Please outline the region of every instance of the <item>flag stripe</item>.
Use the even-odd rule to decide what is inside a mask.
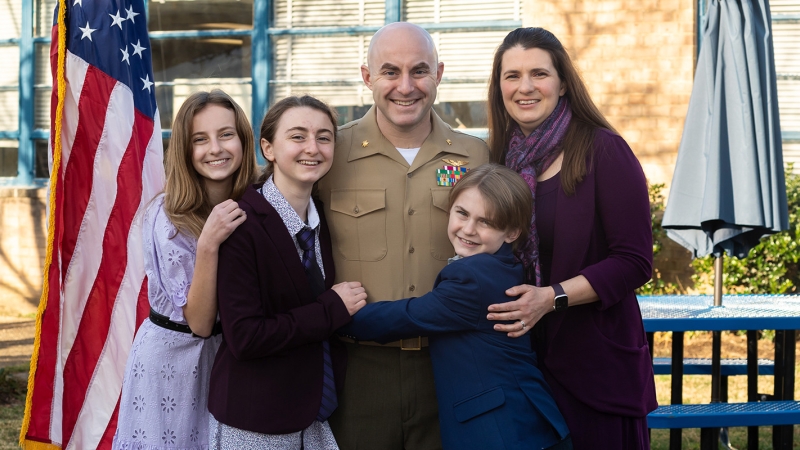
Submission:
[[[124,302],[120,299],[137,299],[144,275],[144,264],[140,249],[142,248],[141,225],[134,223],[134,216],[142,206],[142,166],[146,153],[146,141],[153,133],[153,122],[137,112],[129,145],[120,164],[117,179],[119,190],[103,243],[103,255],[114,255],[115,261],[103,261],[96,285],[97,289],[93,290],[86,307],[88,311],[99,312],[98,317],[87,318],[89,313],[84,313],[78,334],[85,339],[77,342],[72,354],[79,355],[67,362],[68,367],[72,361],[76,368],[84,368],[97,361],[95,372],[90,379],[66,377],[75,383],[65,384],[65,406],[74,400],[83,400],[77,419],[82,421],[75,433],[65,429],[72,437],[70,444],[82,448],[94,448],[99,441],[101,431],[113,412],[113,406],[103,399],[119,397],[124,369],[117,361],[125,361],[133,338],[137,305],[132,301]],[[72,418],[65,407],[65,421]],[[115,332],[106,333],[112,322]],[[85,392],[85,399],[80,398],[81,389]],[[120,91],[126,91],[127,87],[120,84]],[[105,329],[106,334],[92,336]],[[128,248],[136,249],[128,253]]]
[[[93,175],[100,180],[104,174],[118,167],[116,183],[102,183],[109,188],[104,190],[105,198],[101,198],[99,190],[93,190],[93,198],[97,199],[96,216],[100,216],[108,201],[112,201],[105,231],[98,234],[102,236],[101,259],[97,274],[90,292],[84,297],[82,293],[76,298],[86,298],[86,304],[80,319],[75,322],[80,324],[75,333],[80,336],[71,347],[64,369],[64,436],[71,436],[101,352],[110,337],[108,332],[115,303],[127,264],[129,230],[141,199],[141,169],[145,151],[139,147],[141,142],[147,142],[152,134],[153,122],[137,114],[132,126],[125,123],[133,109],[133,99],[127,86],[118,83],[111,98],[106,122],[115,126],[122,124],[122,132],[108,137],[109,145],[103,149],[107,155],[101,159],[100,169]],[[124,130],[133,130],[127,139],[127,146],[119,141],[124,138]],[[118,150],[123,156],[117,161]],[[80,448],[86,448],[79,442]]]
[[[64,239],[62,243],[62,256],[63,266],[67,267],[64,280],[70,276],[70,264],[81,230],[93,185],[93,174],[94,164],[103,133],[109,99],[117,81],[89,65],[83,82],[78,107],[78,122],[72,145],[65,145],[65,149],[80,148],[80,152],[64,154],[68,159],[62,159],[62,164],[66,163],[64,173],[64,190],[70,193],[70,200],[64,207],[62,214],[64,222]],[[65,118],[70,116],[65,108]],[[84,91],[91,90],[91,94]]]
[[[79,228],[71,230],[66,222],[64,234],[75,233],[72,258],[64,271],[62,291],[63,298],[70,303],[69,308],[63,308],[59,341],[59,350],[54,397],[54,410],[59,412],[63,408],[63,413],[54,415],[51,425],[51,433],[55,436],[70,436],[72,427],[64,431],[62,420],[69,418],[71,426],[75,417],[62,402],[65,392],[65,383],[72,381],[71,377],[78,374],[66,372],[69,355],[76,340],[81,317],[87,312],[85,306],[93,289],[103,258],[103,239],[118,189],[114,182],[119,165],[129,141],[133,123],[133,103],[128,90],[124,89],[111,78],[90,65],[78,106],[81,119],[76,133],[75,148],[81,148],[72,154],[65,172],[65,192],[78,192],[80,197],[89,183],[68,185],[73,168],[88,165],[91,170],[90,175],[97,183],[91,183],[88,201],[83,207],[81,198],[74,206],[85,210]],[[95,84],[107,86],[111,83],[115,84],[107,101],[107,109],[96,111],[98,104],[91,100],[91,94],[87,92]],[[65,217],[73,206],[72,195],[63,208]],[[84,154],[94,154],[94,161],[83,161]],[[85,147],[83,141],[97,143],[97,148]],[[97,88],[104,96],[107,88]],[[98,123],[104,127],[96,132]],[[81,128],[85,122],[92,125]],[[80,371],[93,369],[93,365]],[[61,258],[66,264],[67,256]],[[97,313],[89,309],[88,314]],[[91,137],[86,137],[91,129]],[[81,177],[86,176],[82,170]],[[73,176],[73,180],[81,179]],[[64,246],[70,247],[65,241]]]

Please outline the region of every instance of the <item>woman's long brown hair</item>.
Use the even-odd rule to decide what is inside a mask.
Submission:
[[[597,129],[602,128],[617,133],[593,102],[584,83],[560,41],[550,32],[542,28],[518,28],[507,35],[495,53],[489,87],[488,103],[489,145],[492,161],[504,164],[514,122],[505,108],[501,88],[502,59],[506,51],[517,46],[525,49],[538,48],[548,52],[559,77],[566,86],[566,95],[570,103],[572,119],[561,145],[564,155],[561,171],[562,188],[569,195],[573,194],[576,186],[583,178],[587,171],[587,160],[592,151],[594,136]]]

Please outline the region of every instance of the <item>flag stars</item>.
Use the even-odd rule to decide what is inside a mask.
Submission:
[[[91,42],[92,38],[91,34],[97,30],[95,29],[90,28],[90,26],[88,20],[85,28],[83,28],[79,27],[82,33],[81,40],[88,37]]]
[[[127,15],[125,20],[130,20],[133,24],[136,21],[133,19],[141,13],[135,13],[133,10],[133,6],[131,6],[130,9],[125,10]],[[78,1],[82,1],[80,0],[75,0]]]
[[[82,7],[82,0],[74,0],[73,6],[78,5]]]
[[[140,43],[140,39],[139,41],[138,39],[136,44],[132,44],[134,50],[133,55],[137,55],[141,58],[143,58],[142,53],[142,51],[146,50],[146,48],[141,46]]]
[[[118,10],[116,14],[117,15],[113,15],[109,14],[113,21],[111,25],[112,28],[115,25],[119,26],[120,30],[122,30],[122,22],[127,19],[125,19],[120,16],[120,11]]]
[[[126,44],[125,48],[119,50],[122,52],[122,61],[120,62],[127,62],[129,66],[130,65],[129,56],[129,54],[127,50],[127,46]]]
[[[154,83],[149,80],[149,74],[147,74],[145,78],[140,78],[144,85],[142,89],[142,90],[147,89],[149,94],[151,91],[151,87]]]

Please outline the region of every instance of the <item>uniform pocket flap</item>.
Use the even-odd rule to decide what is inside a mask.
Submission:
[[[446,212],[450,211],[449,210],[449,198],[451,189],[452,188],[448,187],[443,188],[431,188],[432,200],[432,204],[436,207]]]
[[[385,189],[341,189],[341,190],[331,190],[331,210],[353,217],[360,217],[365,215],[385,208]]]
[[[467,421],[479,415],[503,405],[505,401],[504,393],[501,387],[496,387],[456,403],[453,406],[455,418],[462,423]]]

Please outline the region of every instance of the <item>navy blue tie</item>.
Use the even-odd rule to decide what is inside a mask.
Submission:
[[[317,421],[324,422],[331,415],[338,405],[331,359],[329,342],[327,339],[322,342],[323,346],[323,375],[322,396],[320,409],[317,415]],[[321,278],[321,272],[317,266],[315,248],[315,230],[308,228],[303,228],[297,235],[299,247],[303,250],[302,258],[302,262],[309,279],[317,275]]]

